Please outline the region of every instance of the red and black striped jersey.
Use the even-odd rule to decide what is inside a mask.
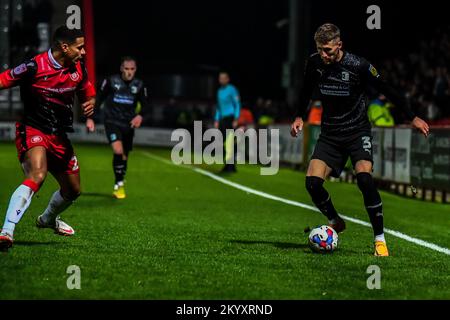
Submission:
[[[51,50],[42,53],[12,69],[9,69],[0,74],[0,83],[2,88],[7,88],[20,85],[22,100],[24,104],[24,110],[21,123],[34,127],[45,133],[52,134],[61,134],[65,132],[73,132],[73,112],[72,110],[76,92],[81,102],[85,101],[90,97],[95,96],[95,89],[88,79],[86,70],[83,63],[79,61],[68,67],[61,66],[53,57]]]

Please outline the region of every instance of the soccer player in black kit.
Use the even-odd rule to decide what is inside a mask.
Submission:
[[[412,127],[417,129],[427,137],[429,133],[429,126],[412,112],[406,98],[399,94],[382,79],[375,68],[365,59],[343,50],[340,35],[340,31],[335,25],[328,23],[319,27],[315,34],[314,38],[318,52],[310,56],[306,65],[304,85],[301,91],[299,109],[291,126],[291,135],[295,137],[302,130],[306,109],[312,96],[317,94],[317,99],[321,100],[324,107],[322,116],[321,133],[314,150],[307,171],[305,185],[314,203],[323,214],[328,218],[329,224],[338,233],[345,229],[345,222],[338,214],[331,200],[330,196],[323,186],[324,180],[330,176],[338,177],[350,156],[356,174],[358,186],[362,193],[374,234],[375,256],[389,256],[384,234],[382,200],[371,175],[373,163],[371,127],[367,115],[367,103],[366,90],[369,85],[382,93],[396,105],[402,109],[411,122]]]
[[[140,127],[143,120],[143,113],[148,109],[148,97],[147,90],[142,80],[135,78],[137,67],[136,60],[131,57],[123,57],[120,68],[121,74],[114,75],[104,80],[102,83],[98,93],[96,107],[100,107],[103,102],[105,102],[104,111],[104,122],[107,138],[113,150],[113,169],[115,176],[115,183],[113,192],[113,196],[118,199],[124,199],[126,195],[124,187],[124,180],[127,168],[127,163],[128,157],[133,145],[134,129]],[[92,131],[95,125],[93,119],[89,118],[86,123],[88,128]],[[139,101],[141,105],[141,110],[135,110]]]

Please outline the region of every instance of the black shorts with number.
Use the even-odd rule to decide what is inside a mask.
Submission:
[[[364,131],[346,136],[327,136],[321,134],[318,140],[313,153],[310,159],[318,159],[323,161],[332,169],[331,176],[339,177],[349,157],[350,157],[353,166],[353,168],[358,160],[366,160],[373,163],[372,140],[372,136],[371,132]]]
[[[133,146],[134,130],[133,128],[125,126],[120,126],[116,124],[105,122],[105,130],[108,140],[110,144],[116,141],[122,141],[123,149],[126,154],[131,151]]]

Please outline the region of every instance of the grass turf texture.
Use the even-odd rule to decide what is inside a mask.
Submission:
[[[340,236],[339,248],[332,255],[313,254],[306,245],[307,237],[303,232],[304,227],[327,223],[325,218],[319,213],[258,197],[222,184],[188,169],[167,164],[148,157],[147,152],[169,158],[170,150],[136,148],[131,154],[128,168],[125,200],[116,200],[111,197],[113,182],[110,147],[101,145],[75,145],[81,168],[83,194],[75,204],[62,214],[62,218],[75,228],[77,234],[70,239],[54,235],[51,230],[37,230],[33,222],[43,210],[58,185],[50,175],[16,229],[14,247],[7,253],[0,253],[0,299],[450,299],[450,256],[386,235],[392,257],[379,259],[373,256],[372,229],[348,222],[346,232]],[[418,201],[382,193],[386,227],[449,248],[450,244],[449,206]],[[312,204],[304,186],[304,174],[283,168],[276,176],[260,176],[257,166],[238,166],[238,173],[226,178],[249,187],[288,199]],[[11,193],[23,181],[13,144],[0,144],[0,170],[1,174],[0,207],[2,224]],[[368,222],[357,185],[327,182],[327,187],[339,212]],[[381,290],[367,290],[367,267],[376,264],[381,268]],[[66,271],[71,264],[81,268],[81,290],[69,290],[65,284],[69,276]],[[214,172],[219,171],[219,166],[203,167]]]

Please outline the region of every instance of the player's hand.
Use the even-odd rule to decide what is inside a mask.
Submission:
[[[90,98],[85,102],[81,105],[83,112],[84,116],[89,117],[93,115],[94,111],[95,102],[95,98],[93,97]]]
[[[214,121],[214,128],[219,129],[219,121]]]
[[[429,135],[429,126],[425,121],[418,117],[415,117],[412,121],[412,126],[417,129],[426,137]]]
[[[89,133],[90,132],[94,132],[95,130],[95,123],[93,119],[89,118],[88,118],[86,122],[86,127]]]
[[[294,120],[294,121],[291,126],[291,136],[293,137],[297,137],[298,133],[303,129],[303,122],[302,118],[298,117]]]
[[[136,115],[131,121],[130,123],[132,128],[139,128],[141,126],[143,118],[141,115]]]
[[[238,124],[238,120],[234,119],[236,120],[233,120],[232,124],[232,128],[235,129],[237,128]]]

